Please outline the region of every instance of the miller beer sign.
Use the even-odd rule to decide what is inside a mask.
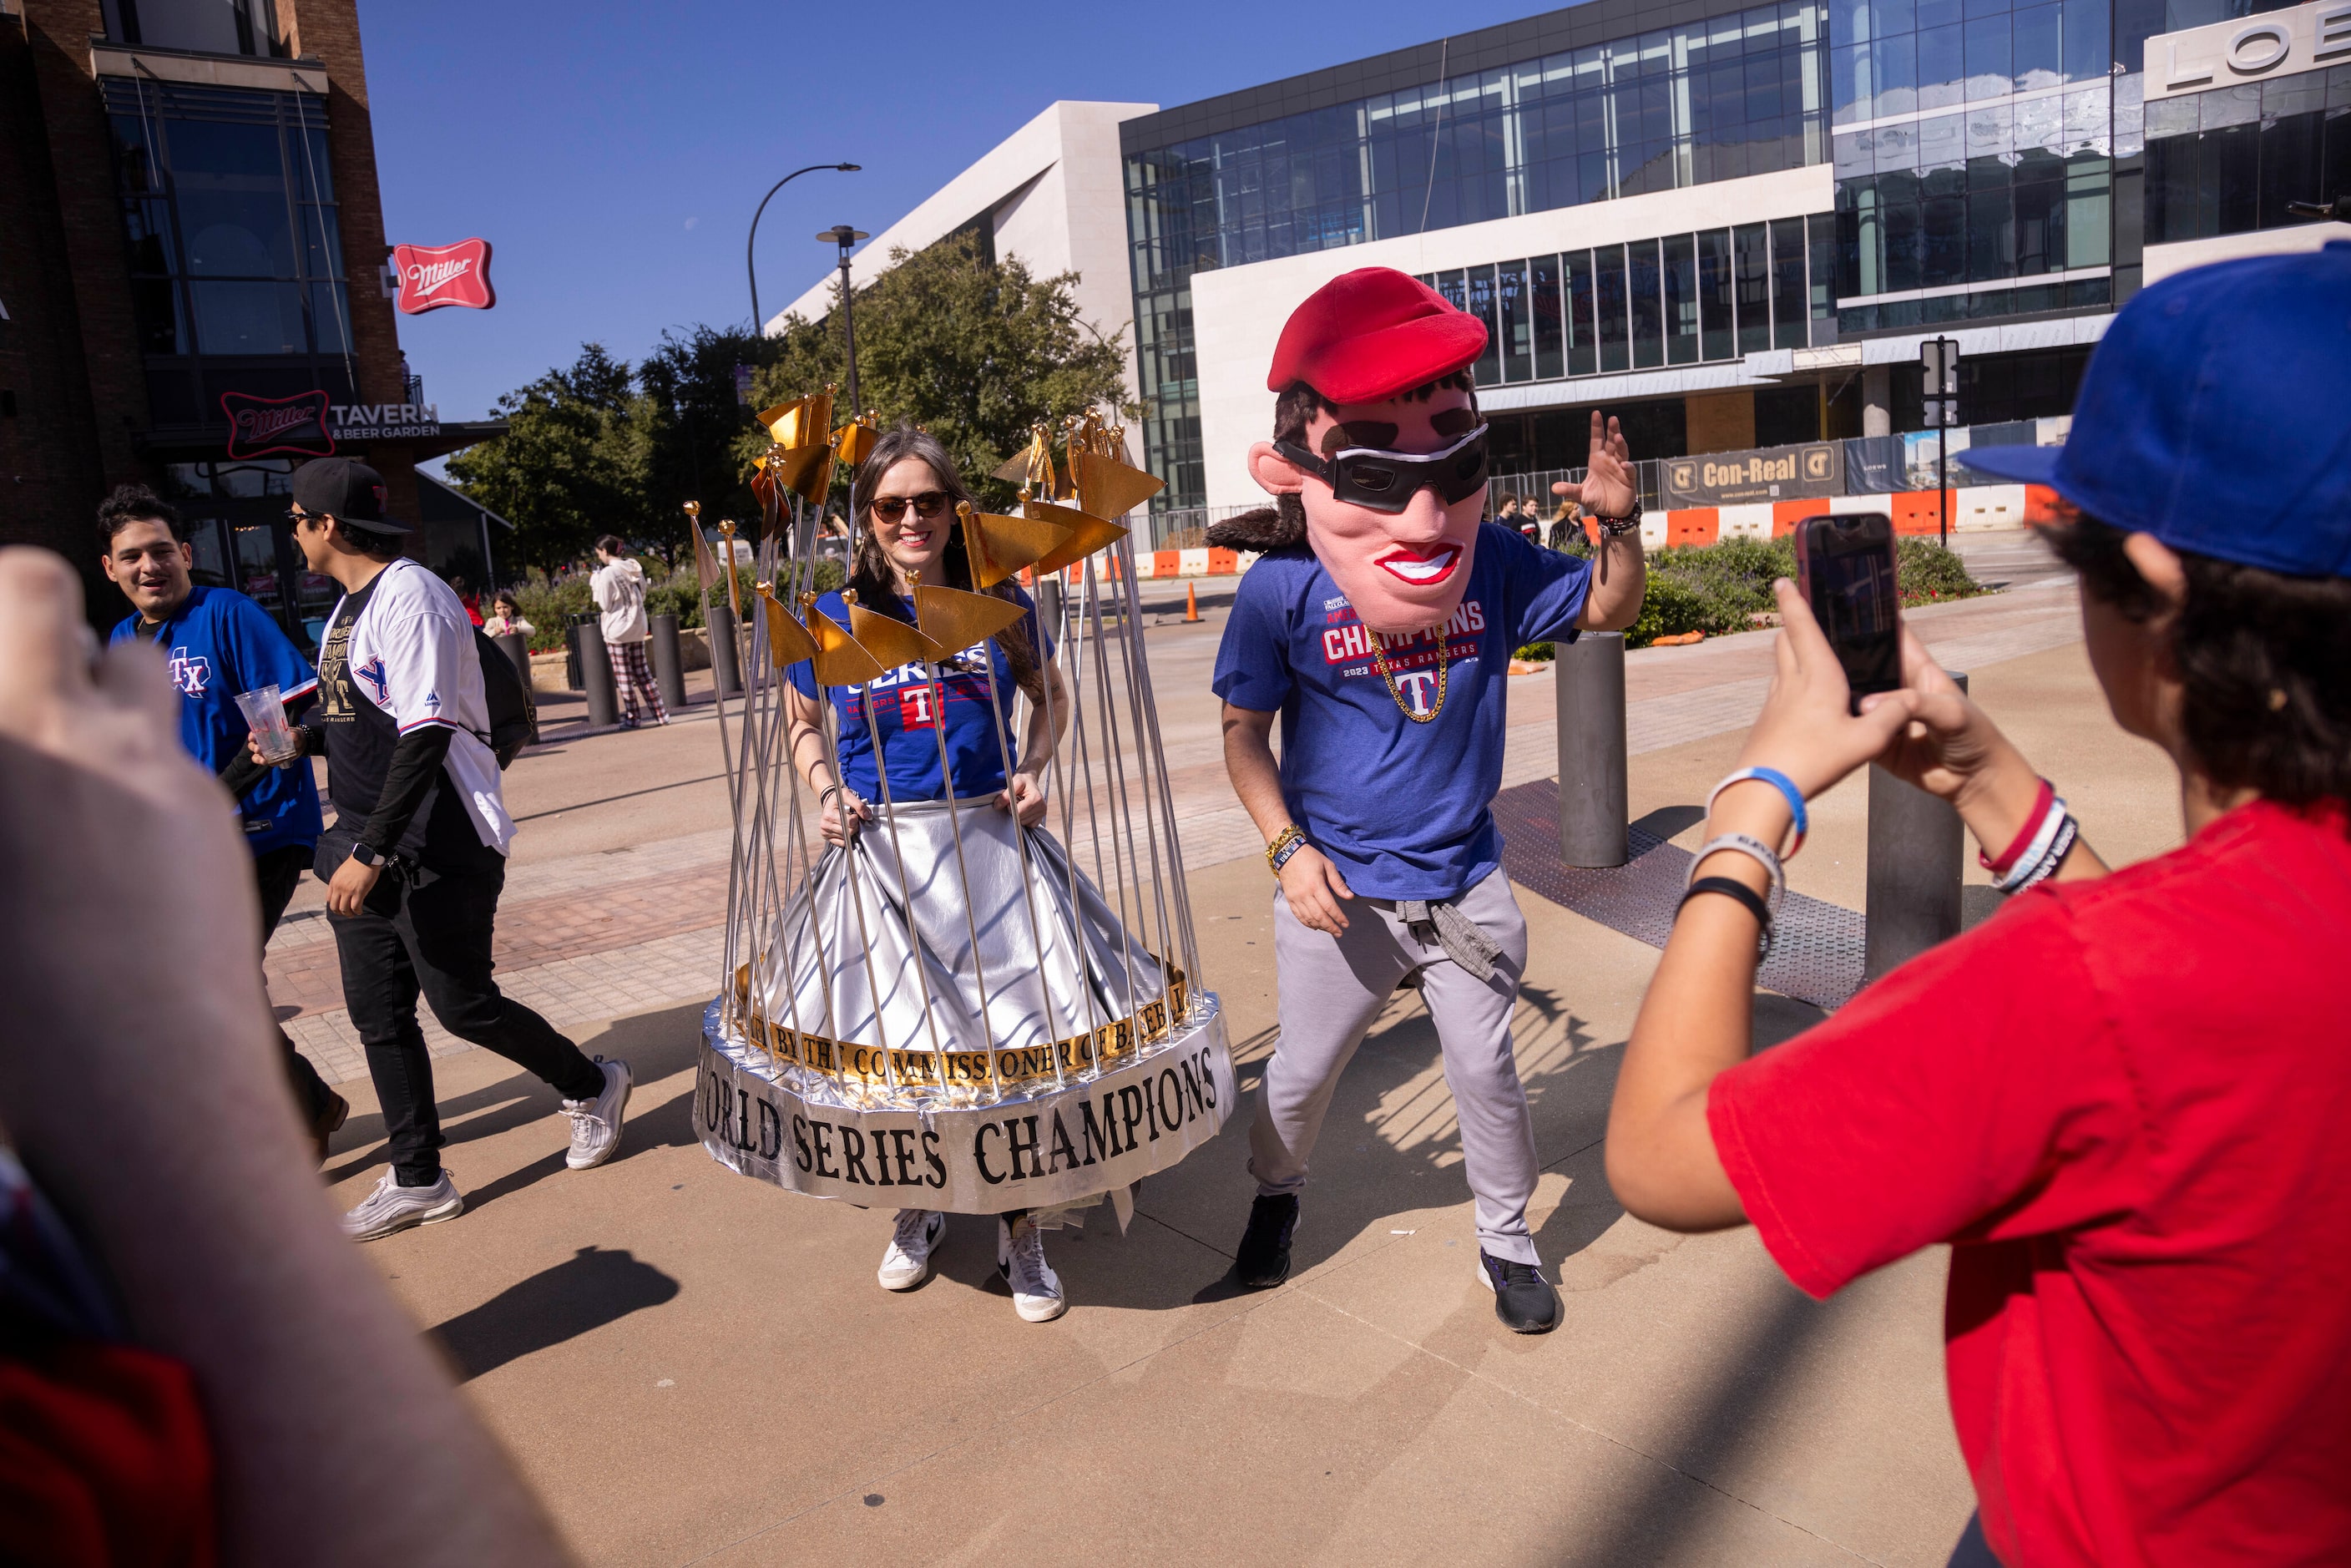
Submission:
[[[495,305],[495,295],[488,274],[492,246],[486,239],[471,238],[443,246],[396,246],[393,250],[393,266],[399,280],[398,309],[402,313],[418,314],[450,306],[487,310]]]
[[[231,432],[225,454],[232,459],[249,458],[277,452],[323,457],[334,454],[336,438],[329,423],[329,394],[321,389],[276,400],[234,392],[223,392],[220,401]]]

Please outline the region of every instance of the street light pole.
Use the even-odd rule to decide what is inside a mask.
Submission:
[[[762,332],[762,321],[758,302],[754,250],[758,225],[768,203],[783,185],[807,172],[828,169],[841,172],[858,172],[862,166],[852,162],[812,165],[792,172],[775,183],[763,198],[755,213],[747,239],[747,272],[748,276],[755,337]]]
[[[846,386],[849,415],[853,421],[861,411],[859,394],[852,300],[851,254],[853,245],[870,238],[869,235],[846,225],[841,225],[814,236],[820,242],[831,241],[839,246],[840,289],[844,325],[846,358]]]

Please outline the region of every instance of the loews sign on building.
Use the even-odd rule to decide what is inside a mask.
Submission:
[[[2297,5],[2249,18],[2240,17],[2147,39],[2144,96],[2149,101],[2351,62],[2351,0],[2334,0],[2330,3]]]
[[[394,246],[393,267],[399,284],[397,308],[402,313],[419,314],[450,306],[483,309],[493,308],[496,298],[489,279],[490,243],[479,238],[471,238],[442,246]]]
[[[1668,459],[1662,465],[1668,507],[1699,507],[1834,495],[1841,489],[1843,442],[1831,441],[1752,451]]]

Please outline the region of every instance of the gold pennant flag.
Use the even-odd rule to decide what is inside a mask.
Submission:
[[[816,595],[804,593],[802,602],[807,613],[807,628],[816,646],[812,657],[818,681],[827,686],[862,685],[879,677],[887,669],[846,630],[815,607]]]
[[[852,600],[849,601],[850,630],[859,644],[886,669],[946,657],[946,651],[935,644],[914,626],[859,605]]]
[[[989,595],[924,585],[915,588],[916,617],[923,636],[951,656],[984,642],[1021,621],[1028,612],[1021,604]]]
[[[975,588],[995,587],[1067,543],[1072,531],[1063,525],[1042,518],[977,513],[966,505],[958,507]]]
[[[707,606],[710,591],[716,580],[716,569],[705,537],[699,526],[700,503],[689,501],[684,505],[688,515],[696,570],[704,604]]]
[[[757,588],[766,606],[767,618],[774,665],[778,670],[786,669],[802,661],[814,659],[818,651],[817,643],[807,629],[800,625],[775,596],[772,582],[760,582]]]
[[[1108,520],[1119,519],[1165,487],[1163,481],[1148,473],[1131,467],[1114,456],[1080,450],[1070,455],[1081,511]]]
[[[1045,520],[1069,528],[1071,536],[1062,544],[1032,563],[1040,576],[1066,568],[1127,536],[1127,528],[1080,510],[1030,501],[1024,508],[1031,520]]]
[[[860,419],[844,425],[834,435],[834,447],[840,462],[852,468],[862,465],[879,439],[879,432],[865,419]]]
[[[805,397],[763,410],[756,416],[778,445],[789,449],[825,444],[831,431],[832,392],[830,387],[823,392]]]
[[[834,450],[829,442],[820,441],[815,444],[772,452],[765,461],[776,483],[796,492],[811,504],[820,503],[830,487]]]

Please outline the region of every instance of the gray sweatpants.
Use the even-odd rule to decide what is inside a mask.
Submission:
[[[1277,891],[1273,909],[1280,1036],[1264,1073],[1262,1097],[1251,1130],[1249,1167],[1262,1197],[1299,1192],[1340,1075],[1400,979],[1416,967],[1422,971],[1422,995],[1439,1033],[1445,1075],[1452,1093],[1481,1248],[1498,1260],[1540,1264],[1524,1213],[1539,1175],[1530,1113],[1515,1062],[1510,1020],[1527,954],[1526,925],[1505,875],[1497,870],[1458,899],[1458,906],[1502,947],[1492,978],[1480,982],[1460,968],[1437,946],[1417,941],[1398,916],[1395,903],[1359,897],[1343,906],[1350,925],[1337,939],[1302,925]]]

